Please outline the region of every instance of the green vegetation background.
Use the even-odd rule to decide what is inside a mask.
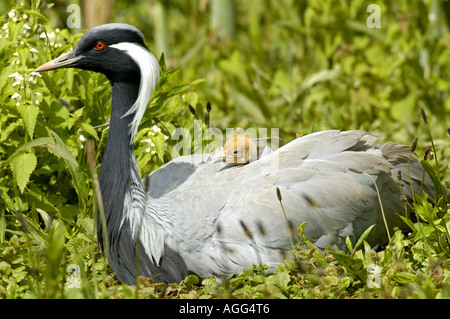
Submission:
[[[203,130],[209,125],[223,130],[233,127],[279,128],[283,143],[310,132],[329,129],[361,129],[382,134],[389,140],[409,145],[418,137],[416,152],[437,184],[450,179],[449,115],[450,111],[450,2],[434,0],[396,1],[372,1],[380,6],[381,28],[369,28],[366,22],[370,14],[367,1],[337,1],[257,0],[241,1],[193,1],[116,2],[109,22],[127,22],[143,30],[150,48],[160,60],[164,72],[158,89],[141,124],[135,147],[141,174],[145,175],[169,160],[176,141],[166,138],[178,126],[193,131],[194,119],[210,119],[202,124]],[[421,197],[412,202],[416,220],[410,222],[411,234],[395,233],[384,251],[375,252],[362,240],[347,253],[329,250],[320,255],[300,233],[303,242],[294,251],[295,258],[282,265],[276,274],[265,274],[263,265],[247,270],[223,285],[211,278],[201,279],[191,275],[182,282],[164,288],[143,278],[136,287],[122,285],[107,266],[97,247],[94,226],[94,193],[86,150],[86,140],[92,140],[94,164],[98,170],[106,137],[111,89],[104,75],[72,69],[54,71],[40,75],[31,72],[39,65],[68,51],[81,37],[82,29],[67,29],[66,22],[70,14],[62,0],[52,4],[35,0],[0,4],[0,37],[0,298],[258,298],[265,297],[288,298],[450,298],[449,238],[450,216],[442,191],[434,200],[434,206]],[[206,111],[206,103],[211,102],[211,112]],[[426,122],[421,115],[421,108],[426,115]]]

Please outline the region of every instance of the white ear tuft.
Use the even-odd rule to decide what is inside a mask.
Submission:
[[[135,113],[134,117],[130,125],[131,144],[133,142],[140,123],[159,79],[160,69],[158,62],[152,53],[140,45],[133,43],[124,42],[116,44],[110,46],[123,51],[124,51],[133,59],[140,69],[141,77],[138,96],[133,106],[122,116],[124,117],[129,115]]]

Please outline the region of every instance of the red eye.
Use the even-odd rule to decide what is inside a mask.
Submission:
[[[95,48],[99,50],[103,50],[105,47],[105,43],[101,41],[99,41],[95,44]]]

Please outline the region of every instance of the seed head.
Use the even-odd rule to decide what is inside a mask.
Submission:
[[[349,170],[355,173],[360,174],[364,174],[364,172],[358,169],[354,168],[349,168]]]
[[[427,123],[428,125],[427,117],[424,109],[422,108],[420,109],[422,118],[426,125]]]
[[[206,109],[208,113],[209,112],[211,111],[211,103],[208,101],[206,105]]]
[[[207,127],[209,127],[210,121],[209,114],[207,111],[204,115],[204,121]]]
[[[191,113],[197,118],[196,112],[194,108],[190,103],[188,106]]]
[[[278,199],[281,203],[282,199],[281,193],[279,188],[277,186],[276,190]]]
[[[411,152],[414,152],[417,146],[418,138],[419,137],[415,137],[411,145]]]

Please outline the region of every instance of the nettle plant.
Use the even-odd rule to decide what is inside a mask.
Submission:
[[[75,46],[82,34],[72,35],[68,29],[48,29],[47,18],[39,12],[40,3],[34,3],[30,9],[18,6],[0,17],[0,195],[0,219],[15,229],[18,225],[13,214],[20,214],[31,219],[36,225],[45,221],[51,222],[51,217],[56,216],[66,221],[74,221],[79,215],[92,218],[94,192],[91,181],[91,173],[87,165],[86,141],[93,141],[94,160],[98,163],[104,146],[108,131],[111,88],[107,78],[101,74],[71,69],[56,70],[42,75],[33,71],[37,66],[68,51]],[[178,141],[169,138],[176,127],[184,126],[193,131],[192,118],[180,116],[181,112],[189,114],[188,103],[197,104],[198,94],[193,90],[203,80],[196,80],[189,84],[177,85],[175,76],[179,70],[166,70],[164,56],[160,57],[161,74],[159,84],[143,118],[135,144],[137,158],[142,175],[147,174],[170,159],[170,150]],[[5,241],[5,228],[0,228],[0,242]]]
[[[58,54],[71,45],[62,40],[68,38],[68,31],[48,31],[41,23],[47,20],[37,11],[17,7],[0,18],[0,53],[1,57],[0,88],[0,188],[3,200],[0,204],[2,212],[6,210],[18,212],[34,211],[38,208],[51,213],[57,212],[71,197],[66,187],[62,187],[56,183],[62,176],[64,162],[61,157],[76,167],[76,152],[64,145],[58,135],[62,134],[65,139],[63,129],[74,125],[74,118],[65,107],[55,107],[56,95],[59,90],[64,88],[61,77],[55,79],[54,86],[57,90],[49,90],[41,75],[33,71],[36,65],[51,54]],[[61,187],[60,193],[64,199],[57,200],[47,197],[57,186]]]

